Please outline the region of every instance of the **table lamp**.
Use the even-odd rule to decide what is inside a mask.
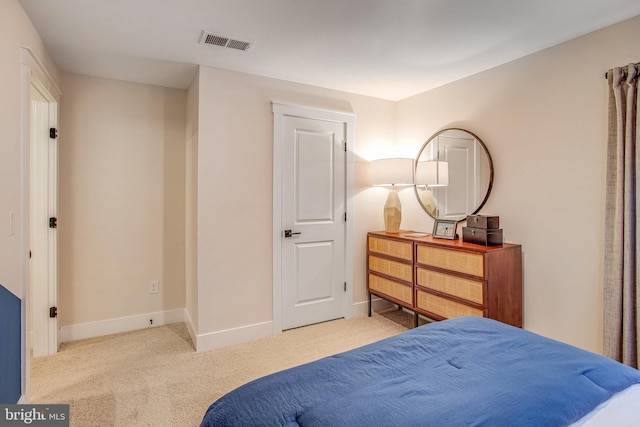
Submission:
[[[409,158],[388,158],[371,161],[371,177],[373,186],[389,186],[390,190],[384,206],[384,212],[385,232],[398,235],[402,216],[401,209],[401,204],[397,190],[397,186],[408,186],[413,185],[413,159]]]

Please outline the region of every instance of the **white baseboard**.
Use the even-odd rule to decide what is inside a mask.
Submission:
[[[198,335],[195,341],[196,345],[196,351],[201,352],[214,349],[242,343],[262,338],[273,336],[273,321],[268,321],[260,323],[224,330]]]
[[[242,343],[271,336],[273,335],[273,322],[269,321],[198,335],[188,312],[183,309],[149,313],[138,315],[65,326],[58,329],[59,342],[66,342],[147,328],[152,318],[154,327],[178,322],[185,322],[189,334],[196,350],[200,352]],[[368,315],[368,301],[353,303],[352,316]],[[390,308],[395,304],[380,298],[373,298],[372,303],[374,312]]]
[[[185,313],[185,321],[190,334],[198,352],[239,344],[258,339],[273,336],[273,322],[269,321],[220,331],[197,335],[189,317],[188,313]],[[368,301],[353,303],[351,316],[368,315]],[[383,299],[373,297],[372,304],[374,311],[384,310],[395,306],[395,304]]]
[[[150,327],[150,320],[152,320],[152,326],[159,326],[167,324],[185,321],[185,309],[171,310],[124,317],[72,325],[61,327],[58,332],[60,342],[65,342],[119,333],[131,331]]]

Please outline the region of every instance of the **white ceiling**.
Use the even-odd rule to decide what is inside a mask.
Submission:
[[[59,67],[66,71],[93,76],[180,88],[187,88],[194,75],[197,64],[281,79],[393,100],[399,100],[521,57],[640,14],[640,0],[45,0],[19,0]],[[199,43],[203,30],[255,42],[249,50],[242,51]]]

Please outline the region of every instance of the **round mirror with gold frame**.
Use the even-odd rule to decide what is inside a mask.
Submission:
[[[477,213],[487,201],[493,185],[494,170],[491,157],[484,143],[474,134],[466,130],[455,128],[448,128],[440,131],[429,138],[422,147],[415,161],[415,190],[419,203],[428,214],[435,219],[463,220],[468,215]]]

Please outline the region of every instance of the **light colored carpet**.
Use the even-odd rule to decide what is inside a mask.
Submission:
[[[198,426],[208,406],[225,393],[253,379],[281,370],[377,341],[404,331],[412,325],[412,315],[396,310],[380,315],[337,320],[287,331],[279,335],[235,346],[199,353],[195,352],[184,324],[180,323],[109,336],[65,343],[56,355],[32,359],[31,368],[31,402],[47,404],[63,403],[70,404],[71,426]]]

